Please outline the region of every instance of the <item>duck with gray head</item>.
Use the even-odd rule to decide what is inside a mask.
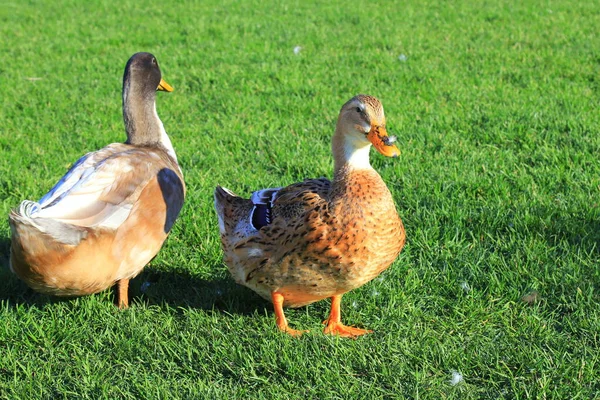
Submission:
[[[12,236],[10,255],[10,269],[33,289],[42,293],[59,296],[79,296],[99,292],[118,282],[117,304],[122,308],[129,306],[128,291],[129,280],[139,274],[146,264],[158,253],[183,205],[185,194],[185,185],[173,146],[156,111],[155,94],[157,90],[172,91],[172,87],[164,81],[156,58],[151,53],[136,53],[127,62],[123,80],[123,113],[127,138],[126,143],[115,143],[81,157],[50,191],[37,202],[26,200],[10,212],[9,219]]]

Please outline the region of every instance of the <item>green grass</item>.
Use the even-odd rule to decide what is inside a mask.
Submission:
[[[600,195],[600,44],[598,37],[600,10],[592,1],[473,1],[343,2],[201,1],[185,5],[170,1],[95,1],[6,1],[0,8],[0,202],[4,216],[23,199],[39,199],[81,154],[124,139],[120,97],[122,71],[129,56],[138,51],[154,52],[174,93],[158,93],[158,111],[175,146],[187,181],[188,195],[183,212],[161,252],[132,284],[133,306],[126,312],[115,309],[112,291],[65,301],[35,294],[8,272],[9,225],[0,225],[0,398],[161,398],[344,399],[348,398],[563,399],[600,398]],[[355,341],[323,336],[321,323],[329,309],[326,301],[286,312],[292,326],[313,331],[297,340],[276,332],[271,305],[231,280],[222,262],[212,198],[213,187],[220,183],[243,195],[262,187],[288,184],[308,177],[331,176],[330,139],[340,105],[357,93],[375,94],[385,105],[389,131],[397,134],[402,157],[391,160],[372,153],[372,162],[389,185],[407,230],[407,245],[398,260],[380,278],[343,297],[343,321],[376,331]],[[460,371],[465,381],[451,385],[452,371]]]

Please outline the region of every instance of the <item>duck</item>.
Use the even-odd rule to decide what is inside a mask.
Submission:
[[[254,191],[249,198],[243,198],[226,188],[217,185],[214,196],[224,262],[236,282],[249,288],[265,299],[273,303],[276,324],[279,330],[296,337],[306,332],[291,328],[286,319],[283,307],[298,308],[324,299],[331,298],[331,309],[323,333],[355,338],[373,331],[344,325],[341,320],[341,301],[344,294],[369,282],[389,267],[396,259],[404,246],[406,234],[391,193],[379,174],[370,164],[369,153],[372,146],[385,157],[398,157],[400,153],[393,136],[388,135],[383,106],[376,97],[360,94],[347,101],[341,108],[332,140],[334,166],[333,179],[322,178],[310,179],[284,187],[270,188]]]
[[[127,138],[126,143],[113,143],[99,150],[88,153],[76,161],[64,176],[38,202],[26,200],[8,214],[11,231],[10,270],[34,290],[47,295],[67,297],[88,295],[102,291],[117,284],[116,302],[119,308],[127,308],[129,304],[128,288],[130,279],[139,274],[161,248],[182,208],[185,196],[185,183],[173,146],[156,111],[156,91],[172,92],[173,88],[163,79],[156,57],[150,53],[140,52],[131,56],[126,65],[123,78],[122,101],[123,116]]]

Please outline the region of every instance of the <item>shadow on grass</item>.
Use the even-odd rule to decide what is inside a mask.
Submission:
[[[146,268],[135,278],[131,280],[129,291],[130,304],[134,307],[139,304],[210,310],[215,310],[232,314],[250,314],[257,311],[272,310],[270,304],[248,289],[238,285],[229,277],[202,279],[186,271],[165,271],[153,268]],[[3,237],[0,241],[0,302],[4,302],[10,307],[21,305],[40,307],[49,304],[68,302],[72,299],[39,294],[31,289],[11,272],[9,268],[9,260],[10,240]],[[212,268],[216,270],[223,267],[219,265]],[[111,290],[115,299],[115,286]]]
[[[11,272],[9,266],[10,244],[10,237],[0,238],[0,301],[6,301],[10,307],[19,304],[24,304],[40,306],[47,303],[51,303],[63,300],[58,298],[52,302],[48,296],[40,295],[31,289]]]
[[[589,254],[600,254],[600,220],[590,215],[573,215],[557,214],[552,210],[545,207],[537,210],[539,215],[551,216],[551,223],[543,223],[539,221],[528,226],[530,232],[537,232],[544,236],[550,246],[557,246],[561,243],[565,243],[574,248],[580,249]]]
[[[217,310],[234,314],[250,314],[263,309],[271,309],[270,303],[264,300],[250,290],[237,284],[229,277],[215,278],[207,280],[195,276],[186,271],[167,271],[152,269],[146,269],[132,283],[130,287],[130,298],[133,304],[141,302],[151,305],[190,308],[208,310]],[[226,267],[216,266],[213,269]]]
[[[6,237],[2,237],[1,239],[0,237],[0,268],[4,268],[8,270],[9,255],[10,249],[10,238]]]

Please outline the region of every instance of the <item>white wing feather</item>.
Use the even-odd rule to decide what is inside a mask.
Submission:
[[[130,186],[123,181],[134,168],[130,161],[131,151],[118,151],[119,145],[111,145],[99,151],[87,154],[77,161],[64,177],[44,196],[40,200],[30,215],[31,218],[48,218],[75,225],[90,227],[102,227],[114,229],[121,225],[128,217],[133,206],[133,201],[125,201],[111,202],[109,193],[118,188],[124,192],[118,194],[117,198],[126,199],[138,189],[140,181],[136,179]]]

